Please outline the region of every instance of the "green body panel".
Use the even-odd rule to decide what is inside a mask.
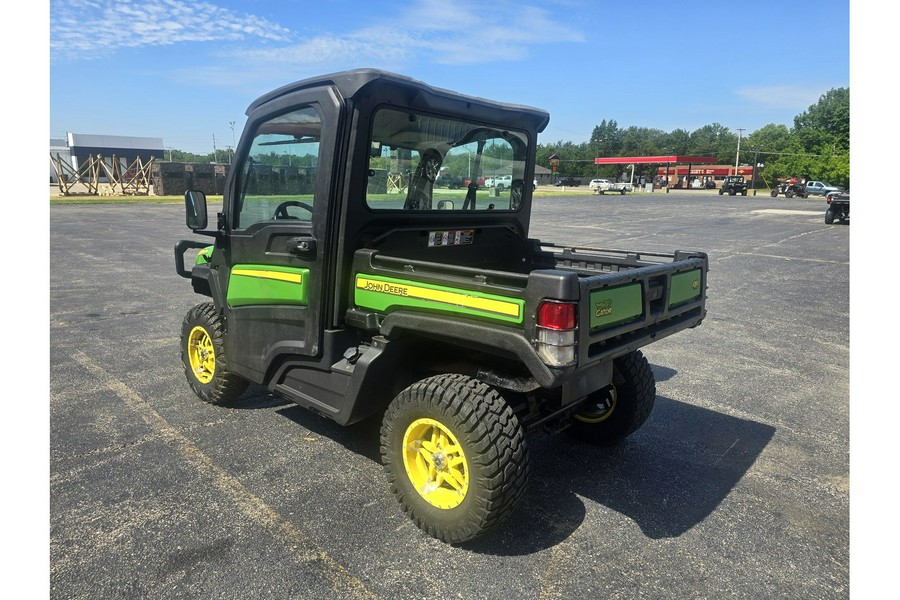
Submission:
[[[287,304],[292,305],[308,305],[309,269],[267,265],[242,264],[233,266],[230,275],[227,296],[227,304],[232,307],[255,305]]]
[[[601,289],[592,291],[590,295],[591,309],[590,326],[591,330],[613,326],[634,320],[642,316],[644,304],[642,286],[639,282],[625,285]]]
[[[518,324],[523,323],[524,307],[524,300],[474,291],[357,273],[354,283],[354,294],[355,302],[358,307],[385,313],[401,308],[448,311],[464,315],[481,317],[503,322]]]
[[[701,272],[698,268],[694,270],[677,274],[672,276],[668,302],[670,308],[692,301],[698,298],[701,292],[700,286],[701,282]]]

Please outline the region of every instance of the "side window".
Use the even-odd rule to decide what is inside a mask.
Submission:
[[[241,166],[237,188],[237,203],[235,207],[234,229],[245,229],[260,222],[297,221],[308,223],[312,221],[322,121],[314,107],[305,107],[264,122],[257,128],[250,151]]]

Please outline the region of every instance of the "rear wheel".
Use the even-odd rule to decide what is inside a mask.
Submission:
[[[575,416],[573,424],[564,431],[583,441],[599,445],[610,445],[620,441],[641,427],[648,417],[655,403],[656,391],[654,376],[647,360],[640,351],[634,351],[614,360],[612,384],[589,395],[582,408]]]
[[[221,404],[231,402],[241,395],[249,385],[248,381],[229,371],[224,348],[225,327],[213,303],[202,303],[190,310],[183,320],[181,338],[181,356],[187,380],[195,394],[206,403]]]
[[[790,199],[794,196],[794,192],[789,190],[790,191],[785,192],[785,194],[786,198]]]
[[[381,455],[391,488],[402,508],[418,527],[434,537],[450,543],[465,542],[485,533],[509,517],[522,498],[528,476],[528,458],[523,428],[508,404],[494,388],[465,375],[449,374],[431,377],[409,386],[392,401],[385,413],[381,431]]]
[[[826,224],[832,224],[834,221],[835,216],[833,211],[831,210],[827,210],[825,214],[825,219],[824,219]]]

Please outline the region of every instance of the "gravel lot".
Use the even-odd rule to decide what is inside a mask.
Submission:
[[[389,491],[378,459],[377,422],[342,428],[252,386],[239,406],[225,409],[200,403],[185,383],[178,355],[180,323],[187,309],[202,300],[174,270],[172,247],[188,236],[180,205],[52,206],[50,210],[50,595],[55,598],[608,598],[847,598],[849,587],[849,224],[824,225],[825,200],[673,194],[549,197],[536,199],[531,235],[548,241],[646,251],[703,250],[710,254],[708,318],[700,327],[665,339],[644,349],[657,377],[657,406],[645,426],[617,448],[599,450],[562,436],[529,438],[533,469],[525,500],[511,519],[487,538],[455,548],[423,535],[402,513]]]

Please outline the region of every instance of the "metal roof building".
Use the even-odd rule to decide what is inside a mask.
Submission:
[[[50,138],[50,156],[52,161],[58,157],[76,171],[83,165],[89,163],[91,157],[103,156],[104,162],[111,166],[112,157],[115,157],[123,169],[134,163],[138,157],[145,164],[152,158],[164,159],[164,147],[162,138],[67,133],[66,138]],[[51,184],[56,179],[52,162],[50,168]]]
[[[90,156],[102,155],[105,159],[114,156],[125,164],[133,163],[139,156],[146,163],[152,156],[162,160],[164,156],[164,147],[162,138],[81,134],[67,133],[67,142],[73,161],[73,167],[76,168]]]

